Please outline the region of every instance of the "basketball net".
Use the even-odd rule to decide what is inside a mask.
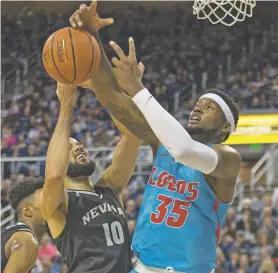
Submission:
[[[233,0],[235,1],[227,0],[195,0],[193,7],[193,14],[196,15],[198,19],[207,19],[213,24],[221,23],[227,26],[231,26],[235,24],[235,23],[239,21],[243,21],[246,17],[252,17],[253,9],[256,5],[256,0]]]

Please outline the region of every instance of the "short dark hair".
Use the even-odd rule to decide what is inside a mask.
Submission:
[[[17,207],[20,202],[25,198],[30,196],[31,195],[37,190],[42,188],[44,184],[44,178],[40,177],[36,177],[28,176],[30,177],[26,177],[12,188],[9,196],[10,202],[11,205],[14,210],[17,210]]]
[[[239,118],[239,108],[235,101],[234,102],[233,98],[228,95],[224,92],[220,90],[216,89],[210,89],[205,92],[207,93],[211,93],[215,94],[219,96],[223,99],[230,109],[233,115],[234,120],[236,129],[237,125]],[[226,138],[223,140],[225,141],[228,139],[229,135],[229,133]]]

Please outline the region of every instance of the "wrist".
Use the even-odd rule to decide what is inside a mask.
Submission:
[[[94,26],[89,26],[88,25],[87,30],[92,36],[94,36],[95,39],[97,34],[98,36],[98,31],[100,30],[96,30]]]
[[[131,94],[132,98],[141,91],[145,89],[145,87],[142,82],[141,82],[134,84],[130,89],[128,93]]]
[[[132,98],[133,102],[139,107],[139,110],[144,104],[145,106],[148,101],[152,96],[148,90],[149,89],[144,88],[142,89],[135,94]]]

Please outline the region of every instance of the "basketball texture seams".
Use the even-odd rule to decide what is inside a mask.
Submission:
[[[55,80],[59,82],[73,84],[79,84],[89,79],[94,72],[98,69],[100,61],[100,50],[97,41],[86,31],[68,27],[59,30],[52,34],[47,40],[44,46],[42,57],[43,64],[48,74]]]

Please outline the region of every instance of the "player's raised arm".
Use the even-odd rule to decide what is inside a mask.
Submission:
[[[128,128],[131,132],[140,138],[146,143],[151,145],[155,149],[158,143],[157,139],[144,117],[136,106],[129,97],[125,95],[118,83],[113,71],[112,67],[105,53],[98,31],[105,26],[110,25],[114,22],[112,18],[102,19],[99,16],[96,11],[97,2],[93,0],[91,4],[88,8],[86,5],[81,5],[79,10],[76,11],[70,18],[70,23],[72,27],[80,27],[84,28],[88,31],[95,37],[99,44],[101,52],[101,57],[100,68],[97,73],[94,74],[92,80],[86,83],[85,87],[94,90],[97,98],[104,107],[108,108],[112,115]],[[143,75],[143,69],[140,74]]]
[[[15,233],[9,240],[6,244],[5,251],[6,256],[8,257],[8,261],[4,269],[3,267],[2,269],[4,273],[28,273],[32,268],[35,264],[37,258],[39,246],[37,241],[35,239],[33,233],[29,232],[20,231]]]
[[[58,83],[57,86],[57,94],[60,101],[60,110],[58,120],[53,134],[48,149],[46,159],[45,182],[41,197],[41,210],[44,217],[47,220],[51,219],[54,214],[62,205],[64,198],[64,182],[69,162],[69,157],[70,145],[69,141],[71,124],[73,114],[73,110],[76,103],[77,95],[76,87]]]
[[[233,149],[224,145],[213,148],[192,139],[189,134],[178,121],[165,110],[155,99],[144,86],[138,73],[139,73],[134,42],[132,38],[129,38],[129,56],[126,56],[118,45],[114,42],[110,42],[110,44],[117,54],[119,59],[113,57],[112,61],[116,67],[114,72],[123,90],[131,96],[134,102],[143,114],[159,140],[165,147],[176,161],[210,175],[217,177],[221,177],[232,178],[233,184],[238,173],[240,162],[240,155]],[[231,126],[225,126],[224,130],[229,131]]]
[[[126,185],[130,179],[134,171],[141,141],[134,135],[130,132],[118,121],[112,117],[113,120],[120,131],[122,135],[122,138],[115,149],[112,160],[111,164],[100,177],[97,183],[105,185],[111,187],[116,194],[120,193]]]

